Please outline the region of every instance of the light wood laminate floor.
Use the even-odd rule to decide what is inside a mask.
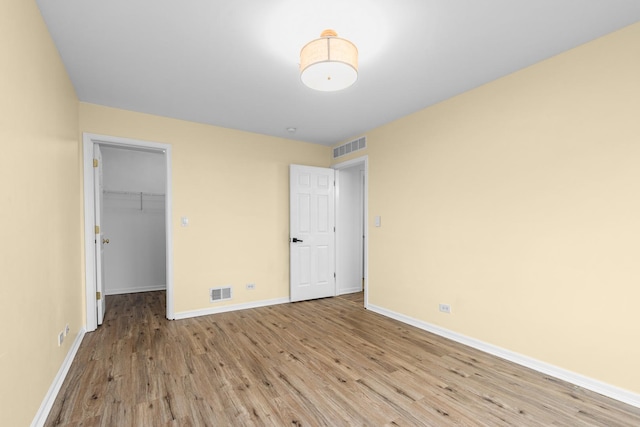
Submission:
[[[362,294],[238,311],[183,320],[166,321],[163,291],[107,297],[107,311],[104,326],[86,335],[45,425],[50,426],[343,426],[354,425],[379,426],[454,426],[640,426],[640,410],[371,312],[362,308]]]

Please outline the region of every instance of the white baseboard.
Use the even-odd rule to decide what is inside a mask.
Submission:
[[[120,288],[105,290],[105,295],[114,295],[134,293],[156,291],[165,290],[167,289],[166,285],[152,285],[150,286],[130,287]]]
[[[343,295],[348,294],[361,292],[363,290],[361,286],[359,287],[354,287],[350,288],[342,289],[338,291],[338,295]]]
[[[52,407],[69,370],[82,341],[86,331],[83,327],[79,332],[69,350],[62,364],[39,409],[31,424],[31,427],[39,427],[43,426],[47,418]]]
[[[278,298],[276,299],[264,300],[246,303],[227,305],[219,307],[214,307],[205,309],[175,313],[175,319],[177,320],[190,318],[227,312],[275,305],[291,302],[289,298]]]
[[[523,366],[587,389],[627,404],[640,408],[640,394],[635,393],[582,375],[499,347],[457,333],[386,309],[381,307],[369,304],[366,308],[377,313],[460,343]]]

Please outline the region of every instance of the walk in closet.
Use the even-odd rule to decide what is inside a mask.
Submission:
[[[165,212],[165,162],[163,153],[102,146],[104,183],[103,198],[104,215],[103,222],[104,237],[109,241],[104,247],[105,291],[108,295],[166,289]]]

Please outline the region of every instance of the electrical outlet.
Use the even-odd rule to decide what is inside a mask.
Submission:
[[[451,313],[451,306],[448,304],[439,304],[439,311],[444,313],[449,314]]]
[[[254,283],[248,283],[250,284],[246,284],[246,289],[249,290],[255,290],[256,286],[256,284]]]
[[[64,332],[65,337],[69,334],[70,330],[69,324],[67,323],[65,327]]]
[[[58,346],[61,346],[64,340],[64,331],[61,331],[58,336]]]

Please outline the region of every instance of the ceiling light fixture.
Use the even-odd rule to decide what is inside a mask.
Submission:
[[[307,43],[300,51],[300,69],[302,82],[310,88],[321,91],[337,91],[350,87],[358,78],[358,50],[353,43],[345,39],[339,38],[334,30],[328,29],[321,33],[320,38]]]

